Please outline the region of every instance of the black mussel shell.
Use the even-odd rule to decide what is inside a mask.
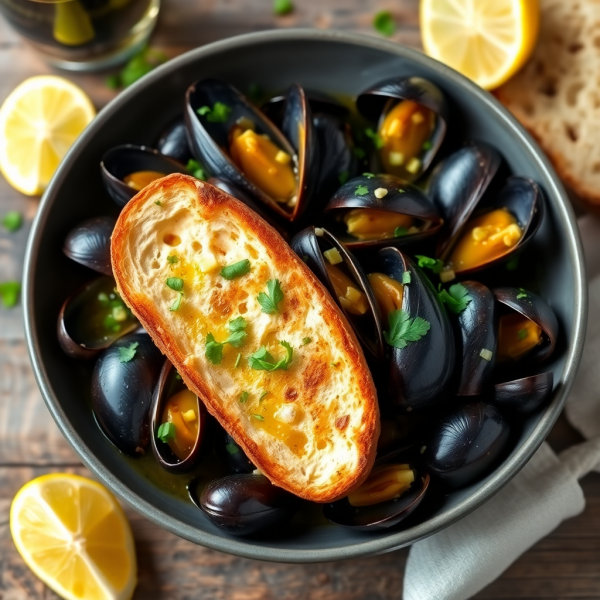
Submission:
[[[187,135],[187,128],[183,116],[172,121],[167,128],[162,132],[156,144],[156,148],[160,153],[173,159],[186,166],[188,161],[193,158]]]
[[[147,334],[130,334],[117,341],[100,355],[94,369],[92,377],[92,410],[102,430],[112,443],[125,454],[136,457],[144,453],[150,438],[150,410],[153,390],[158,380],[163,360],[161,353]],[[123,361],[122,351],[128,354],[133,349],[135,354],[129,360]]]
[[[313,178],[305,167],[313,160],[304,149],[296,156],[294,146],[272,122],[242,94],[234,87],[215,79],[204,79],[191,85],[186,92],[186,108],[185,117],[193,152],[206,169],[209,175],[232,183],[250,197],[266,205],[277,214],[291,221],[300,216],[308,199],[302,194],[298,194],[294,206],[287,206],[276,202],[246,178],[243,172],[234,164],[229,155],[229,139],[231,128],[242,118],[252,121],[258,134],[265,134],[280,148],[292,156],[296,157],[298,172],[298,190],[304,190],[313,184],[307,181],[301,181],[302,177]],[[210,122],[207,117],[199,115],[197,111],[204,106],[213,107],[218,101],[232,109],[225,122]],[[287,120],[290,125],[296,119],[301,119],[301,116],[289,114]],[[302,107],[304,116],[310,113],[308,107]],[[291,106],[297,108],[299,103],[294,102]],[[295,140],[301,142],[296,131]]]
[[[353,507],[346,498],[324,505],[323,514],[328,520],[336,524],[358,530],[371,531],[382,529],[388,529],[396,525],[412,514],[422,501],[429,486],[430,476],[426,473],[417,473],[417,477],[409,489],[398,498],[367,506]]]
[[[217,441],[219,454],[224,458],[232,473],[244,473],[249,474],[256,470],[255,466],[248,458],[242,449],[233,438],[224,430],[222,430],[222,435],[218,437]]]
[[[529,362],[540,362],[548,358],[553,352],[556,345],[559,330],[558,321],[553,310],[542,298],[531,292],[522,288],[500,287],[492,290],[497,300],[500,304],[521,314],[538,325],[542,331],[542,342],[521,360]]]
[[[428,442],[423,454],[423,459],[428,469],[452,488],[463,487],[473,482],[491,469],[507,447],[510,435],[508,423],[495,407],[482,401],[460,406],[442,418]]]
[[[537,183],[527,178],[515,176],[508,178],[506,183],[497,196],[481,201],[471,217],[475,218],[495,209],[505,208],[514,216],[523,233],[521,239],[505,254],[484,264],[472,268],[460,270],[455,265],[450,265],[456,274],[463,277],[475,272],[506,262],[522,249],[532,239],[540,225],[544,214],[544,199],[543,194]],[[456,236],[455,241],[459,239],[468,220],[463,221],[463,225]],[[448,246],[445,253],[447,258],[451,253],[452,246]]]
[[[352,249],[379,248],[386,246],[401,247],[431,237],[439,231],[442,221],[434,204],[423,192],[413,185],[393,175],[385,174],[376,175],[364,174],[349,181],[338,189],[329,202],[325,210],[328,214],[336,219],[336,229],[334,233],[345,246]],[[360,240],[347,232],[343,217],[349,210],[358,208],[380,210],[398,214],[409,215],[422,224],[416,232],[403,231],[399,236],[369,240]],[[387,194],[380,199],[374,193],[380,189],[387,190]]]
[[[84,285],[65,300],[59,312],[57,323],[57,335],[60,347],[68,355],[73,358],[87,360],[94,358],[103,350],[107,348],[121,337],[133,331],[139,327],[139,323],[114,291],[116,284],[112,277],[102,276]],[[109,318],[115,313],[116,308],[118,320]],[[115,299],[110,299],[111,294]]]
[[[325,286],[335,300],[339,304],[338,298],[327,271],[323,252],[332,248],[336,248],[343,259],[343,263],[351,279],[356,283],[359,290],[366,295],[369,309],[364,315],[353,315],[340,306],[356,333],[363,346],[376,358],[381,359],[384,355],[384,346],[380,310],[365,273],[356,259],[331,233],[324,229],[311,226],[297,234],[291,241],[292,248]]]
[[[67,257],[93,270],[108,276],[112,276],[112,269],[110,253],[110,243],[113,230],[117,219],[107,216],[102,216],[85,220],[69,232],[64,242],[63,251]]]
[[[363,92],[357,97],[356,104],[358,111],[367,119],[373,122],[379,122],[400,100],[411,100],[433,111],[438,117],[435,129],[430,140],[431,147],[425,153],[422,158],[422,167],[417,176],[427,170],[442,143],[446,133],[448,119],[446,102],[443,94],[439,88],[431,82],[419,77],[399,78],[395,77],[378,83]]]
[[[345,119],[349,114],[349,109],[336,101],[334,98],[320,92],[305,89],[304,91],[313,115],[325,115],[332,116],[338,119]],[[282,122],[286,99],[286,94],[281,94],[271,98],[261,105],[261,110],[267,115],[270,120],[279,125]]]
[[[154,389],[150,414],[151,447],[156,460],[164,469],[174,473],[186,473],[192,470],[198,464],[202,457],[201,451],[206,434],[206,410],[202,402],[197,397],[198,411],[198,437],[189,455],[183,460],[179,459],[167,444],[157,438],[157,433],[161,424],[165,403],[175,394],[185,389],[185,385],[175,377],[176,373],[170,361],[166,360],[163,365],[157,384]]]
[[[103,182],[109,194],[118,206],[123,207],[134,196],[139,192],[124,183],[123,179],[134,172],[143,171],[156,171],[166,175],[174,173],[190,174],[184,165],[170,158],[151,148],[128,144],[111,148],[102,158],[100,165]]]
[[[457,344],[457,352],[458,358],[456,367],[459,372],[457,396],[476,396],[482,394],[491,378],[494,368],[497,344],[497,321],[495,297],[491,291],[481,283],[473,281],[462,282],[471,300],[467,305],[456,317],[455,339]],[[488,350],[493,358],[489,360],[481,356],[482,350]]]
[[[194,484],[190,485],[189,490],[191,497],[213,524],[230,534],[244,536],[275,526],[281,525],[291,520],[299,505],[298,497],[274,485],[263,474],[235,474],[207,483],[198,500]]]
[[[436,291],[426,275],[403,253],[395,248],[385,248],[379,251],[379,266],[375,269],[402,283],[404,272],[410,272],[410,283],[404,286],[402,310],[412,319],[419,317],[428,322],[430,327],[426,334],[418,341],[408,343],[403,349],[390,346],[390,373],[388,383],[388,397],[395,404],[408,411],[425,409],[442,400],[446,396],[453,373],[455,362],[455,343],[450,321]]]
[[[536,411],[550,397],[553,387],[553,372],[545,372],[536,375],[496,384],[493,389],[492,396],[492,401],[501,409],[522,414],[526,414]]]
[[[463,147],[449,156],[434,169],[428,188],[428,194],[435,204],[444,220],[444,233],[441,238],[437,251],[438,256],[443,256],[447,248],[454,243],[462,227],[478,204],[498,170],[502,160],[500,155],[496,149],[486,143],[473,141],[468,143]]]

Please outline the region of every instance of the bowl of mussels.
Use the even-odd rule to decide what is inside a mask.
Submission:
[[[414,51],[392,43],[346,33],[300,30],[251,34],[203,47],[173,60],[129,88],[102,111],[69,152],[43,198],[26,255],[26,336],[37,379],[50,412],[86,466],[120,498],[157,524],[195,543],[242,556],[288,562],[332,560],[397,549],[438,531],[477,508],[505,485],[533,455],[560,414],[579,362],[586,316],[586,294],[580,243],[572,211],[561,186],[539,148],[495,99],[456,73]],[[110,237],[121,208],[148,183],[171,173],[184,173],[202,179],[244,202],[277,230],[323,284],[346,317],[362,347],[377,390],[381,427],[374,470],[362,486],[343,499],[323,504],[307,502],[272,484],[251,462],[232,436],[212,417],[151,340],[115,288],[110,259]]]

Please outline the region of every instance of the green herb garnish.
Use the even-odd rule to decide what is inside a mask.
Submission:
[[[347,171],[342,171],[338,176],[338,178],[340,185],[344,185],[348,180],[349,178],[349,171],[345,170]]]
[[[10,211],[5,214],[2,220],[3,225],[9,232],[14,232],[21,228],[23,220],[21,213],[17,211]]]
[[[134,342],[127,347],[118,347],[119,356],[118,358],[119,362],[124,363],[130,362],[135,356],[137,347],[139,346],[139,342]]]
[[[415,255],[415,258],[417,258],[419,267],[424,268],[430,269],[433,273],[438,274],[440,273],[443,267],[443,262],[439,259],[435,259],[422,255]]]
[[[21,283],[16,281],[9,281],[0,283],[0,298],[4,307],[9,308],[16,306],[19,296],[21,289]]]
[[[288,14],[293,11],[294,7],[292,0],[273,0],[273,11],[275,15],[280,16]]]
[[[523,288],[519,288],[519,293],[516,297],[516,299],[528,298],[527,297],[529,296]]]
[[[178,258],[176,255],[170,255],[166,257],[169,264],[173,265],[177,263],[179,259]]]
[[[154,202],[154,204],[160,207],[162,207],[162,202],[157,200],[157,201]]]
[[[239,366],[241,358],[241,353],[238,353],[234,366],[234,368],[237,368]]]
[[[184,282],[185,281],[181,278],[175,277],[171,277],[166,279],[166,285],[171,289],[175,291],[180,292],[183,290]]]
[[[137,54],[132,57],[119,74],[115,74],[110,76],[105,79],[105,83],[108,88],[115,90],[121,87],[127,87],[135,82],[161,64],[167,61],[168,57],[162,52],[152,48],[144,47]]]
[[[368,195],[369,191],[367,187],[363,185],[358,185],[355,190],[355,194],[358,196],[363,196]]]
[[[279,280],[269,280],[267,283],[267,289],[268,293],[260,292],[257,299],[262,308],[262,313],[271,314],[278,312],[278,304],[285,298],[281,288]]]
[[[196,178],[204,181],[207,179],[206,173],[204,169],[199,162],[193,159],[189,159],[186,165],[186,169]]]
[[[397,191],[398,193],[403,194],[405,193],[405,190],[401,188],[398,188]]]
[[[259,398],[259,404],[264,398],[265,397],[269,394],[269,391],[265,390],[261,395]]]
[[[517,336],[519,340],[523,340],[528,336],[528,332],[526,329],[522,329],[517,332]]]
[[[220,364],[222,361],[224,344],[229,344],[237,348],[242,346],[247,336],[245,329],[247,325],[246,320],[242,317],[238,317],[229,322],[229,326],[230,336],[223,342],[217,342],[212,333],[208,333],[206,338],[205,355],[213,364]],[[239,357],[236,361],[236,366],[239,361]]]
[[[252,414],[252,416],[256,419],[260,421],[264,421],[265,420],[263,416],[258,414]]]
[[[173,303],[170,308],[170,311],[173,312],[178,311],[181,305],[182,299],[183,297],[183,293],[179,293],[179,294],[176,299]]]
[[[448,290],[442,289],[438,294],[440,299],[453,314],[460,314],[472,300],[472,297],[468,294],[468,290],[461,283],[457,283],[451,286],[450,286]]]
[[[403,285],[407,285],[411,283],[411,272],[409,271],[404,271],[402,275],[402,283]]]
[[[405,310],[400,309],[391,312],[389,315],[389,332],[384,330],[383,335],[387,343],[393,347],[401,349],[406,347],[408,343],[417,341],[427,334],[430,328],[430,323],[421,317],[416,317],[411,319],[409,315]]]
[[[304,337],[302,341],[302,345],[306,345],[312,342],[312,339],[309,337]]]
[[[251,367],[256,370],[264,370],[268,371],[283,370],[287,370],[293,358],[293,350],[289,343],[280,340],[280,344],[286,349],[286,357],[276,362],[272,355],[266,350],[265,346],[263,346],[257,351],[249,357],[249,363]]]
[[[408,229],[404,227],[396,227],[394,231],[394,236],[397,237],[402,237],[407,235],[408,233]]]
[[[235,454],[239,453],[239,448],[236,444],[232,443],[228,443],[225,447],[228,453],[232,455]]]
[[[374,145],[378,149],[382,149],[384,146],[384,142],[381,136],[375,131],[371,128],[367,128],[363,131],[367,137],[370,138]]]
[[[247,274],[250,270],[250,262],[247,258],[240,261],[231,265],[226,266],[221,269],[220,274],[222,277],[228,280],[232,280]]]
[[[392,14],[388,11],[379,11],[374,17],[373,21],[373,25],[374,29],[384,36],[389,37],[393,35],[395,31],[396,26]]]
[[[175,425],[171,422],[165,422],[160,425],[157,432],[157,438],[164,443],[174,440],[176,436],[176,429]]]
[[[243,405],[248,399],[250,394],[246,391],[243,391],[241,394],[240,399],[240,401]]]
[[[202,116],[205,116],[208,121],[212,123],[225,123],[228,119],[232,111],[232,108],[221,102],[216,102],[212,108],[208,106],[203,106],[197,109],[197,113]]]

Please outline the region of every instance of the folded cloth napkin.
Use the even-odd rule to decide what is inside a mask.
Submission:
[[[597,370],[600,359],[600,219],[586,215],[579,222],[586,257],[590,294],[589,318],[584,355],[566,409],[567,419],[590,441],[571,447],[558,457],[545,442],[520,473],[494,497],[481,507],[460,521],[431,537],[416,543],[411,548],[405,571],[403,600],[465,600],[493,581],[525,551],[556,528],[563,520],[579,514],[585,507],[585,499],[577,480],[592,470],[600,471],[600,387]]]

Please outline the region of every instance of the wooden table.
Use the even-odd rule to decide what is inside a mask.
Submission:
[[[139,583],[135,599],[191,599],[262,600],[267,599],[400,600],[407,549],[372,558],[314,565],[281,565],[233,557],[193,545],[162,530],[128,509],[137,544],[139,564]],[[22,327],[21,307],[10,310],[0,308],[0,600],[27,600],[57,598],[25,566],[13,546],[8,527],[8,513],[12,497],[22,485],[37,475],[54,471],[70,471],[89,475],[56,428],[43,403],[29,365]],[[165,0],[153,43],[172,57],[196,46],[241,33],[271,28],[296,26],[349,29],[374,34],[370,23],[376,10],[392,9],[399,25],[395,40],[419,48],[418,0],[296,0],[297,8],[293,15],[277,18],[272,15],[270,0]],[[600,598],[600,476],[592,474],[581,482],[588,500],[585,513],[567,522],[522,557],[499,579],[475,597],[479,599],[521,598],[580,599]],[[10,234],[0,228],[0,281],[20,279],[27,235],[39,202],[15,192],[0,177],[0,215],[11,209],[22,211],[27,222],[20,231]],[[0,19],[0,102],[26,77],[53,71]],[[68,75],[88,93],[99,109],[115,95],[105,87],[103,75]],[[553,447],[559,450],[581,439],[562,418],[550,436]]]

